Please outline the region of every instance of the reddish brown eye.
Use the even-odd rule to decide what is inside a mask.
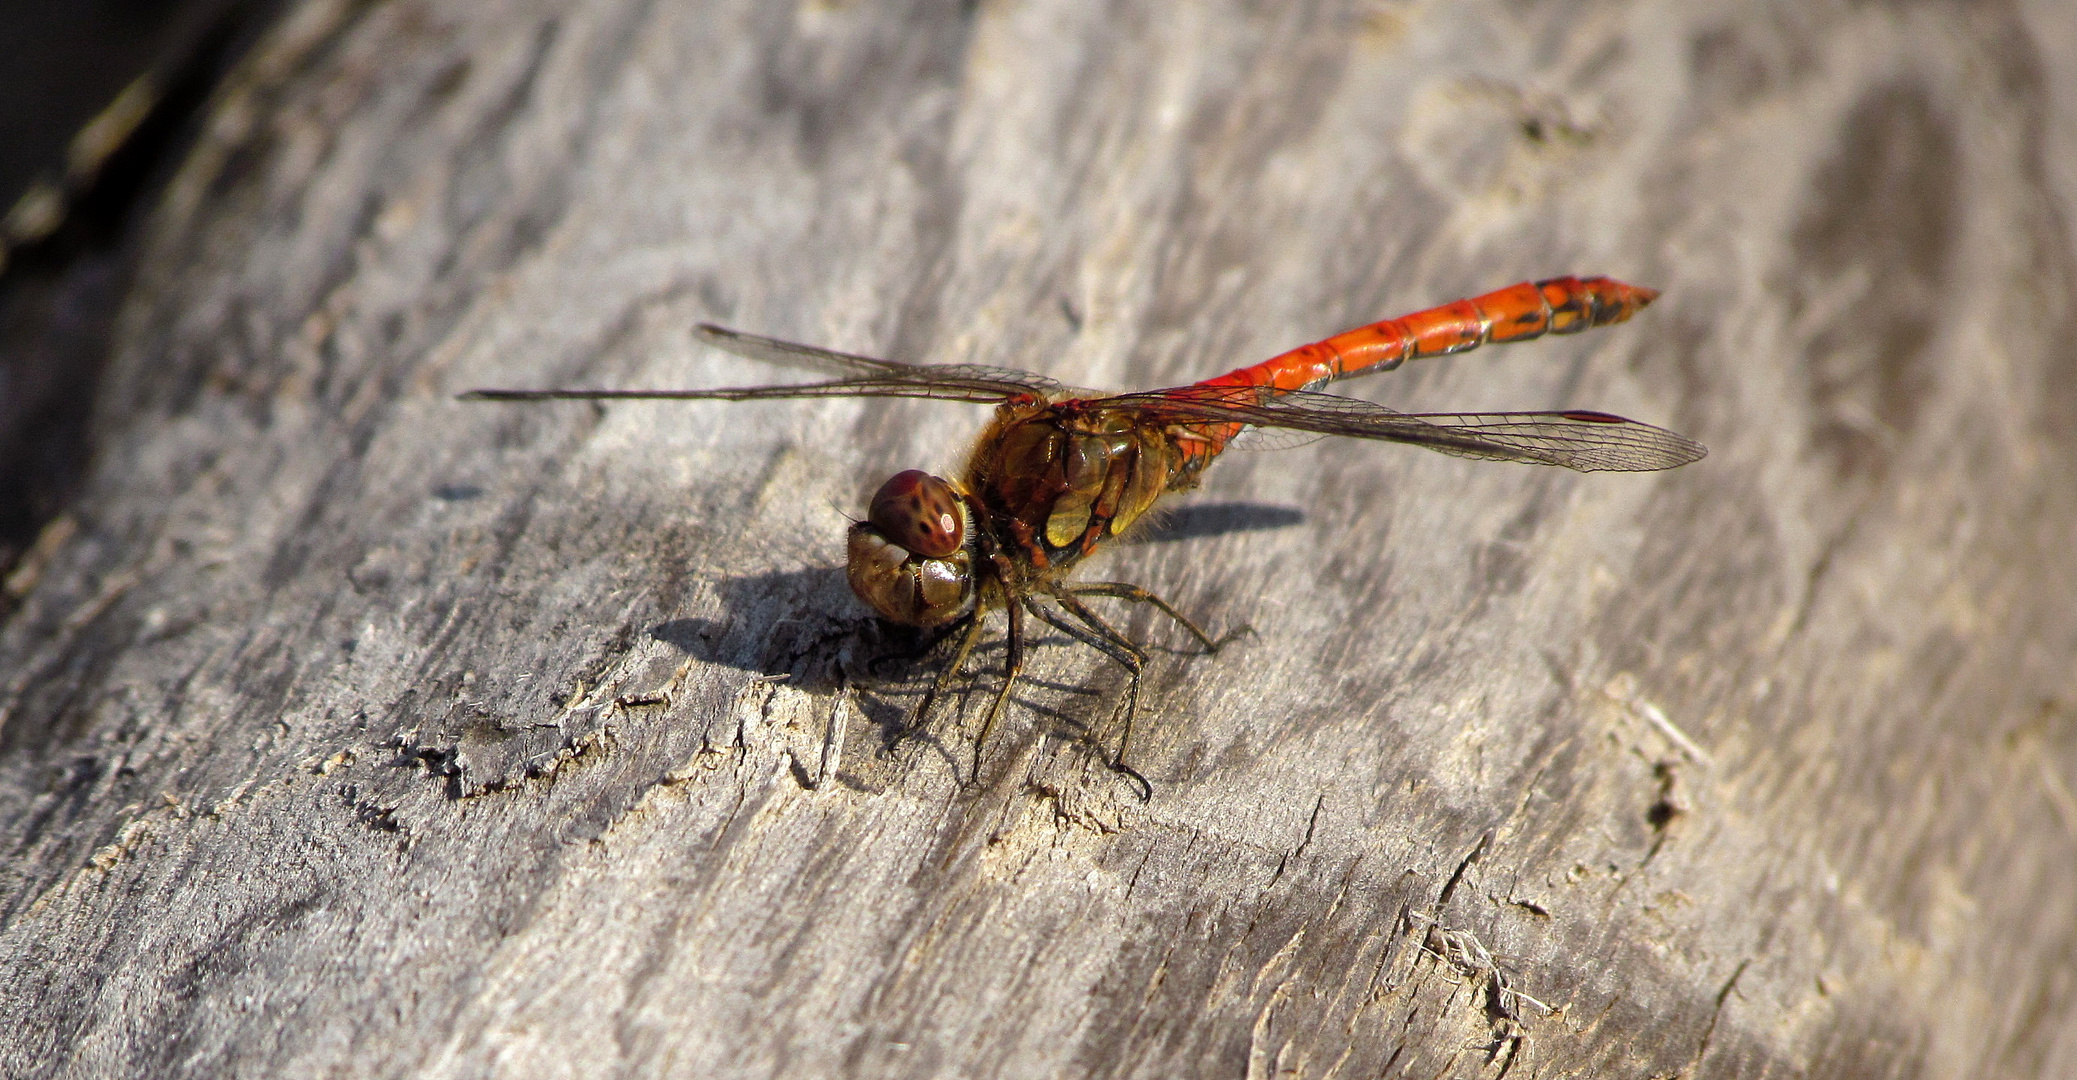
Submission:
[[[927,558],[942,558],[952,555],[964,542],[964,525],[957,496],[946,481],[919,470],[908,470],[894,476],[884,483],[871,501],[867,520],[886,539],[909,551]]]

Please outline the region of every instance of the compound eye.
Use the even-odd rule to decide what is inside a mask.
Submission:
[[[964,524],[958,498],[947,481],[918,470],[907,470],[887,480],[874,496],[869,506],[868,521],[885,539],[924,558],[945,558],[960,549],[964,539]]]

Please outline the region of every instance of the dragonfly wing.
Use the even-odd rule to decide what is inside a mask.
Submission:
[[[698,324],[694,333],[699,340],[747,359],[838,375],[837,379],[819,383],[685,390],[534,390],[474,389],[459,395],[464,400],[532,401],[551,400],[733,400],[853,397],[897,397],[995,403],[1026,395],[1047,399],[1066,394],[1065,387],[1041,375],[1016,370],[976,365],[913,365],[850,354],[735,331],[709,324]]]
[[[996,400],[1026,394],[1047,398],[1066,392],[1063,385],[1035,373],[981,365],[917,365],[852,354],[740,332],[704,322],[695,327],[693,336],[702,342],[744,358],[786,366],[815,370],[846,377],[841,383],[818,384],[829,386],[872,381],[913,385],[943,385],[991,395],[986,397],[971,397],[960,394],[875,394],[871,396],[953,397],[962,400]]]
[[[1581,471],[1651,471],[1671,468],[1700,459],[1707,451],[1700,444],[1664,429],[1610,414],[1583,410],[1526,412],[1409,414],[1357,399],[1302,390],[1269,397],[1256,387],[1193,386],[1103,399],[1103,404],[1128,407],[1174,424],[1242,425],[1406,443],[1457,456],[1553,465]]]
[[[1329,437],[1324,433],[1251,425],[1242,429],[1225,447],[1226,451],[1261,452],[1291,449],[1317,442]]]
[[[979,403],[998,403],[1009,397],[998,384],[986,381],[972,382],[951,377],[929,382],[884,378],[856,378],[819,383],[685,390],[587,390],[471,389],[457,396],[463,400],[524,401],[566,400],[668,400],[673,401],[787,399],[848,397],[884,397],[921,398]]]
[[[1437,451],[1461,456],[1558,465],[1580,471],[1654,471],[1674,468],[1701,459],[1708,452],[1701,444],[1665,429],[1611,414],[1582,410],[1483,414],[1427,414],[1406,416],[1447,434],[1443,439],[1419,443]]]

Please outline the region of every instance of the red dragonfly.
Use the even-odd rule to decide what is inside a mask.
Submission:
[[[889,621],[964,634],[955,654],[922,699],[908,730],[917,732],[983,637],[985,611],[1002,610],[1008,623],[1004,678],[977,735],[971,779],[978,776],[982,748],[1022,671],[1026,614],[1101,652],[1128,672],[1129,684],[1117,710],[1124,728],[1107,765],[1151,793],[1146,780],[1124,762],[1148,653],[1083,602],[1094,595],[1148,604],[1182,625],[1210,652],[1221,645],[1164,599],[1125,582],[1071,582],[1070,571],[1106,541],[1127,531],[1165,493],[1195,488],[1205,467],[1249,427],[1407,443],[1458,456],[1561,466],[1581,471],[1647,471],[1673,468],[1704,457],[1704,446],[1657,427],[1594,410],[1410,414],[1313,389],[1338,379],[1395,368],[1403,361],[1623,322],[1658,294],[1607,278],[1567,276],[1517,285],[1342,333],[1189,386],[1089,397],[1038,374],[978,365],[916,365],[842,353],[700,324],[699,339],[742,357],[834,374],[827,382],[701,390],[472,390],[460,396],[479,400],[733,400],[838,397],[910,397],[996,404],[997,410],[956,480],[909,469],[885,482],[848,534],[848,578],[856,594]]]

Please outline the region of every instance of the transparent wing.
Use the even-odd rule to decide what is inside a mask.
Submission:
[[[828,382],[693,390],[536,390],[474,389],[458,396],[466,400],[532,401],[541,400],[732,400],[845,397],[905,397],[989,403],[1025,395],[1049,398],[1067,392],[1063,385],[1035,373],[978,365],[914,365],[851,354],[744,333],[709,324],[699,324],[693,335],[703,342],[742,357],[785,366],[810,369],[842,377]]]
[[[740,332],[703,322],[693,329],[696,339],[744,358],[846,376],[841,382],[820,385],[859,383],[935,386],[967,390],[983,396],[964,398],[968,400],[991,400],[1026,394],[1045,397],[1066,392],[1064,385],[1036,373],[982,365],[916,365],[851,354]],[[952,396],[934,394],[901,396]]]
[[[1260,452],[1290,449],[1314,443],[1330,437],[1322,433],[1249,425],[1241,430],[1224,446],[1227,451]]]
[[[1677,467],[1704,457],[1707,449],[1676,433],[1607,413],[1581,410],[1527,412],[1406,414],[1358,399],[1301,390],[1271,397],[1262,388],[1199,385],[1103,398],[1100,405],[1135,409],[1152,419],[1183,425],[1239,425],[1406,443],[1457,456],[1553,465],[1581,471],[1652,471]]]

